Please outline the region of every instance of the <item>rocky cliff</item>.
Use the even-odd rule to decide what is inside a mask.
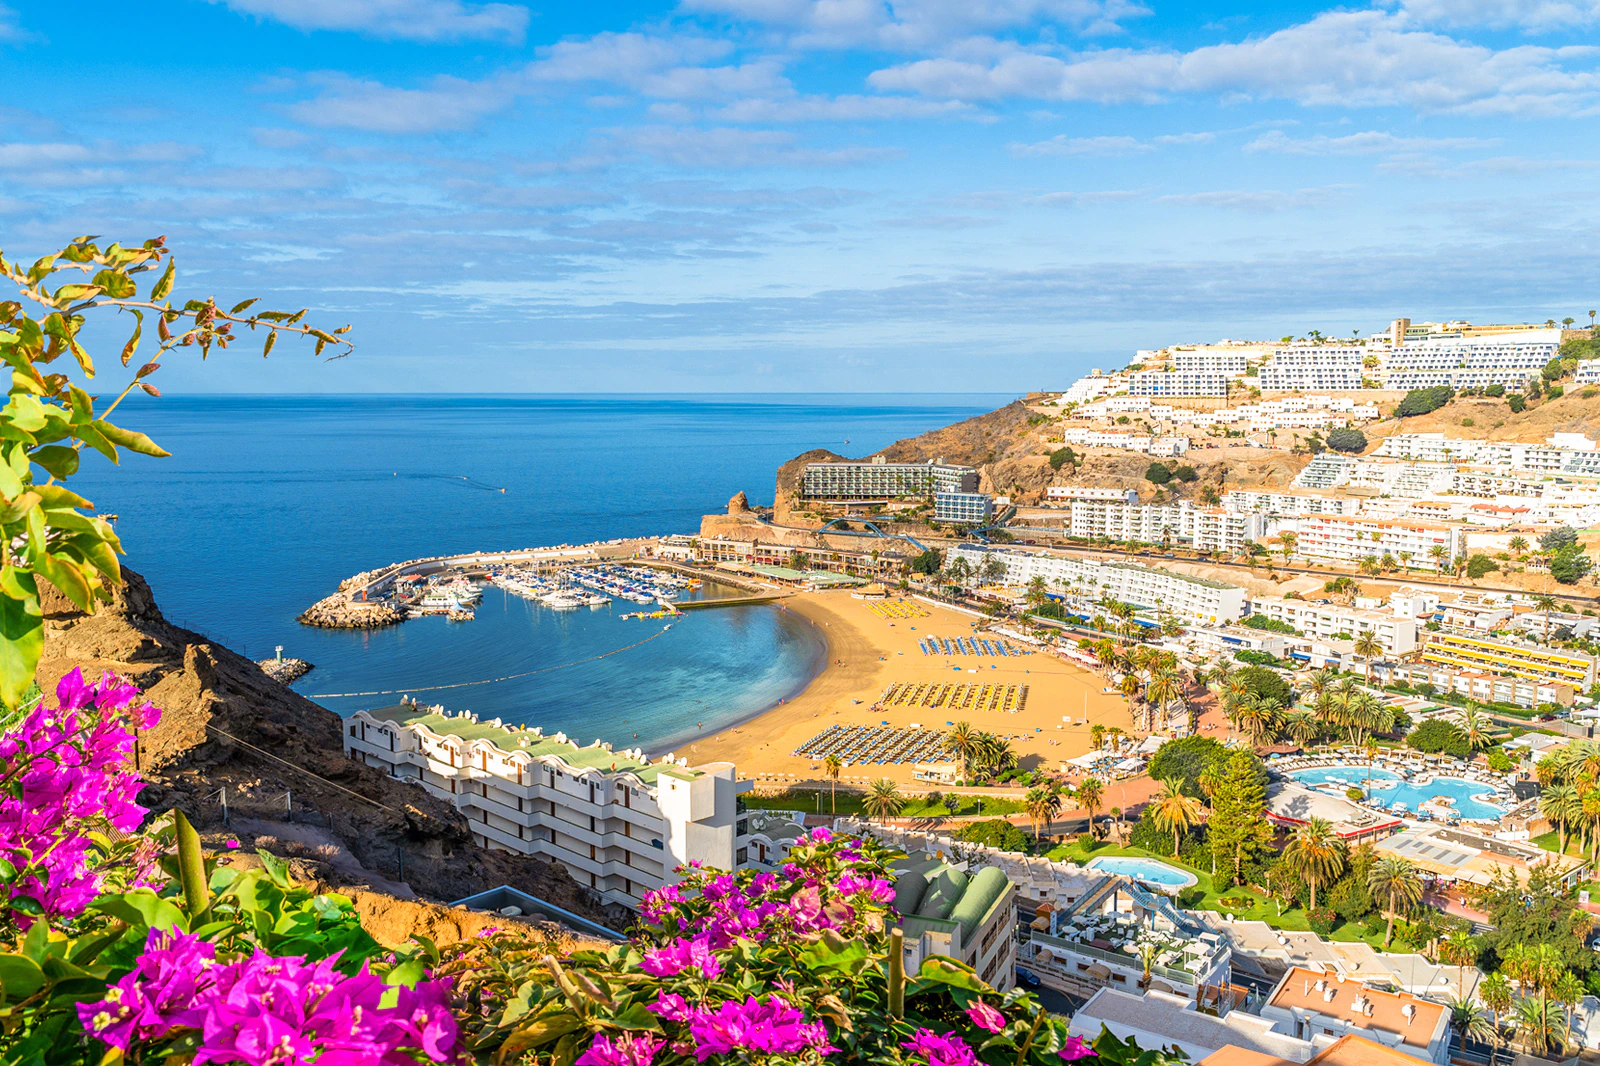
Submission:
[[[232,818],[250,820],[255,834],[311,843],[323,852],[348,856],[352,874],[370,881],[399,876],[420,896],[448,901],[506,883],[575,913],[603,921],[607,916],[560,866],[475,846],[464,818],[451,806],[342,755],[340,717],[274,681],[249,659],[165,620],[143,578],[125,569],[126,582],[114,602],[87,616],[52,589],[45,588],[46,642],[37,677],[46,692],[75,665],[92,675],[108,670],[132,680],[163,713],[159,725],[139,736],[140,771],[151,783],[140,799],[157,810],[179,805],[200,826],[220,827],[222,790],[226,790]],[[279,827],[291,795],[299,824]]]

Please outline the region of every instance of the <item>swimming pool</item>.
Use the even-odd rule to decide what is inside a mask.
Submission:
[[[1197,880],[1193,875],[1162,862],[1145,858],[1124,856],[1120,857],[1107,856],[1092,859],[1085,868],[1124,875],[1167,892],[1173,892],[1194,885]]]
[[[1438,796],[1447,796],[1453,808],[1466,820],[1497,820],[1505,814],[1504,808],[1477,798],[1495,792],[1492,787],[1455,777],[1441,776],[1421,785],[1406,781],[1393,771],[1350,765],[1289,771],[1286,776],[1301,783],[1313,785],[1330,784],[1364,788],[1369,796],[1376,794],[1386,805],[1405,804],[1408,811],[1415,812],[1420,805]]]

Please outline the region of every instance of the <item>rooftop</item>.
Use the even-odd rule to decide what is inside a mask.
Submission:
[[[1305,1066],[1416,1066],[1417,1058],[1355,1034],[1347,1034],[1308,1061]],[[1195,1066],[1287,1066],[1287,1061],[1280,1059],[1272,1059],[1252,1050],[1236,1046],[1227,1046],[1201,1060]]]
[[[468,742],[486,741],[509,754],[520,752],[533,756],[554,756],[575,770],[593,769],[608,772],[630,771],[647,784],[654,784],[661,771],[669,770],[680,776],[698,776],[698,772],[664,761],[654,764],[623,751],[611,750],[598,741],[588,747],[581,747],[559,736],[546,737],[539,730],[479,721],[468,715],[447,715],[433,708],[405,703],[364,711],[372,719],[402,726],[421,726],[440,736],[453,736]]]
[[[971,937],[1004,894],[1010,883],[1004,872],[995,867],[986,866],[970,874],[941,860],[924,856],[920,859],[912,858],[897,868],[894,905],[904,918],[903,925],[913,933],[919,932],[918,925],[936,928],[945,923],[960,927],[964,938]]]
[[[1447,1009],[1443,1006],[1408,994],[1377,991],[1353,981],[1342,981],[1336,977],[1296,966],[1288,971],[1273,993],[1268,1005],[1286,1010],[1298,1010],[1340,1020],[1347,1024],[1382,1030],[1397,1034],[1405,1044],[1415,1047],[1427,1047]]]
[[[1272,1030],[1272,1022],[1237,1010],[1223,1018],[1195,1011],[1186,999],[1158,992],[1136,995],[1107,987],[1099,989],[1074,1017],[1132,1028],[1160,1036],[1165,1040],[1193,1046],[1215,1048],[1231,1046],[1248,1050],[1270,1061],[1299,1062],[1309,1048],[1306,1042]]]

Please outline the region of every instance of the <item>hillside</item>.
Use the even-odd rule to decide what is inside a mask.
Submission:
[[[1554,400],[1544,400],[1521,413],[1513,413],[1504,398],[1470,397],[1458,398],[1432,413],[1402,418],[1389,417],[1361,428],[1370,441],[1398,433],[1441,433],[1457,437],[1475,437],[1514,442],[1541,443],[1555,433],[1583,433],[1593,437],[1600,436],[1600,397],[1585,398],[1583,393],[1594,389],[1575,389]]]
[[[331,858],[345,877],[446,902],[507,883],[573,912],[601,921],[606,917],[562,867],[539,860],[478,848],[459,812],[420,789],[343,757],[339,716],[270,679],[250,660],[200,635],[166,622],[141,576],[125,569],[126,583],[111,603],[88,617],[42,581],[47,640],[36,678],[47,692],[76,665],[91,677],[110,670],[134,681],[163,712],[160,724],[139,736],[140,771],[150,783],[140,801],[158,810],[179,806],[202,828],[221,829],[220,791],[225,789],[236,835],[263,838],[287,855]],[[296,824],[284,822],[288,795],[293,794]],[[385,880],[398,876],[403,851],[404,885]]]

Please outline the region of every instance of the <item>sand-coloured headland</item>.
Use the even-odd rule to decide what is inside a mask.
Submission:
[[[976,728],[1011,738],[1024,768],[1055,767],[1061,760],[1090,750],[1089,727],[1094,724],[1131,729],[1131,719],[1122,696],[1102,691],[1106,683],[1099,675],[1041,652],[1019,657],[923,655],[917,639],[932,634],[947,638],[973,634],[977,619],[966,613],[907,599],[929,613],[924,617],[886,619],[846,590],[800,593],[783,600],[777,608],[797,612],[819,628],[828,645],[826,667],[799,696],[755,718],[676,749],[693,764],[715,760],[734,761],[743,777],[793,776],[798,781],[822,781],[820,761],[793,755],[795,749],[831,724],[944,728],[947,722],[964,718]],[[968,683],[1028,685],[1027,705],[1021,712],[952,712],[943,707],[872,707],[889,684],[894,683]],[[887,777],[907,784],[912,781],[912,764],[851,765],[842,772],[842,784]]]

